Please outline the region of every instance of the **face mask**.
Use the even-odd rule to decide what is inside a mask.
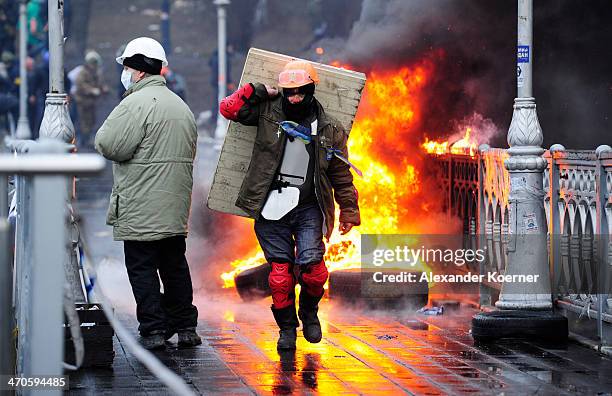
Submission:
[[[125,68],[122,72],[121,77],[121,82],[125,89],[127,90],[132,84],[132,73],[130,72],[126,69]]]

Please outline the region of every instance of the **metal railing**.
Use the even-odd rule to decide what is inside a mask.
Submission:
[[[598,340],[600,346],[612,345],[612,277],[612,245],[610,221],[612,217],[612,149],[608,146],[601,146],[593,151],[566,150],[560,145],[554,145],[544,155],[548,162],[543,178],[545,194],[544,202],[547,216],[549,257],[552,271],[552,284],[557,306],[568,316],[594,318],[596,325],[574,327],[574,331],[589,338]],[[448,192],[446,207],[450,216],[457,216],[463,220],[464,234],[482,246],[487,246],[488,258],[479,270],[483,273],[489,271],[504,272],[506,265],[505,246],[508,236],[508,194],[510,186],[509,175],[503,163],[508,156],[506,150],[482,145],[475,156],[447,154],[435,158],[439,164],[441,184]],[[502,286],[498,283],[481,284],[479,300],[480,305],[493,305]]]
[[[61,375],[64,369],[76,369],[83,358],[84,350],[74,303],[83,292],[81,288],[81,273],[72,258],[77,243],[91,261],[83,240],[74,237],[71,231],[76,224],[70,203],[73,176],[100,173],[105,167],[105,160],[97,154],[65,154],[72,146],[53,139],[41,142],[10,139],[8,145],[13,153],[0,155],[0,208],[7,209],[7,175],[14,175],[15,192],[10,211],[15,219],[15,238],[10,238],[10,226],[4,214],[0,218],[0,321],[0,373],[12,373],[26,377],[37,375]],[[101,291],[99,282],[93,284],[95,270],[90,263],[82,276],[91,287],[89,291],[94,299],[101,302],[104,312],[121,342],[174,394],[189,395],[194,394],[183,379],[166,367],[152,354],[143,348],[115,317],[109,301]],[[64,346],[64,312],[68,318],[72,337],[75,342],[76,366],[63,364]]]
[[[16,194],[14,199],[16,219],[15,224],[14,266],[10,256],[4,255],[1,265],[4,271],[1,275],[3,290],[1,303],[3,312],[15,313],[2,318],[2,352],[0,356],[4,373],[16,373],[23,376],[44,375],[61,375],[63,370],[64,312],[64,264],[67,258],[68,246],[67,206],[69,186],[69,175],[98,173],[105,168],[105,162],[102,157],[92,154],[75,155],[65,153],[70,146],[57,141],[50,140],[40,142],[22,141],[17,144],[9,144],[14,153],[0,155],[0,163],[2,206],[2,224],[6,225],[6,191],[8,175],[15,175]],[[13,252],[13,245],[3,232],[3,251]],[[17,346],[18,350],[16,366],[12,363],[14,334],[17,334]]]

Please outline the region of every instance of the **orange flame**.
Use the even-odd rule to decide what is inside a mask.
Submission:
[[[474,157],[477,151],[478,142],[472,135],[472,127],[467,127],[464,136],[460,139],[452,143],[450,141],[451,139],[444,141],[430,141],[427,137],[421,147],[429,154],[441,155],[450,153],[455,154],[470,155],[468,156]]]
[[[423,231],[422,219],[429,217],[427,211],[435,209],[431,203],[424,204],[419,196],[423,189],[420,173],[421,165],[419,157],[413,154],[418,143],[410,144],[408,136],[415,134],[422,116],[421,94],[433,73],[433,64],[426,60],[412,67],[404,67],[394,71],[373,72],[369,75],[358,113],[351,131],[348,146],[352,162],[363,171],[363,178],[355,176],[354,182],[358,191],[362,224],[343,236],[335,230],[327,244],[325,258],[329,271],[360,267],[360,234],[418,233]],[[261,252],[255,247],[242,258],[231,262],[232,270],[221,275],[225,287],[233,287],[235,274],[266,262]],[[336,226],[340,212],[336,211]],[[331,63],[341,67],[339,62]]]

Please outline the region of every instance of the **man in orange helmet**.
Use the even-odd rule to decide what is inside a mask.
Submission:
[[[348,136],[339,122],[327,114],[314,96],[315,85],[319,83],[317,72],[308,61],[294,60],[287,63],[278,79],[278,86],[282,88],[282,94],[275,88],[259,83],[248,83],[220,102],[220,112],[225,118],[245,124],[258,127],[251,161],[235,204],[255,219],[255,232],[266,259],[272,265],[269,280],[273,300],[272,311],[280,330],[277,346],[279,350],[295,349],[298,323],[298,316],[302,322],[304,338],[311,343],[318,343],[322,337],[321,327],[317,315],[319,302],[323,295],[328,273],[324,260],[325,247],[323,237],[330,238],[334,225],[334,197],[340,208],[340,231],[343,235],[360,223],[357,191],[354,186],[349,164],[346,144]],[[295,308],[295,287],[298,282],[301,286],[298,315]]]

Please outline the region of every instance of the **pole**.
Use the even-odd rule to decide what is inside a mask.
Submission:
[[[517,94],[518,98],[533,98],[532,85],[533,43],[533,7],[532,0],[518,0],[518,32],[517,55]]]
[[[172,49],[171,45],[170,30],[170,0],[162,0],[160,19],[161,19],[161,33],[162,45],[164,49],[167,56],[171,55]]]
[[[27,52],[27,33],[26,0],[21,0],[19,7],[19,22],[20,26],[19,31],[19,48],[20,70],[20,98],[19,117],[16,132],[16,137],[19,139],[29,139],[31,136],[31,132],[27,115],[28,90],[26,64]]]
[[[64,84],[64,47],[63,24],[63,0],[48,0],[49,24],[49,43],[50,61],[49,66],[50,80],[49,92],[46,99],[44,116],[41,124],[40,137],[58,139],[68,143],[74,142],[75,136],[74,127],[69,114],[67,97]],[[72,248],[66,247],[65,271],[76,301],[84,301],[84,294],[82,289],[77,267],[71,257],[73,253]],[[67,204],[71,196],[67,195]]]
[[[218,103],[226,97],[227,78],[226,74],[227,70],[226,45],[226,11],[225,7],[230,4],[230,0],[215,0],[214,3],[217,7],[218,31],[218,95],[217,99]],[[225,136],[228,123],[226,119],[223,117],[216,115],[217,123],[215,133],[215,139],[217,140],[217,144],[220,148],[221,142]]]
[[[47,95],[44,114],[40,129],[40,137],[46,137],[59,139],[65,142],[73,142],[75,137],[74,127],[69,115],[67,97],[64,87],[64,71],[63,52],[64,48],[63,25],[63,14],[64,0],[48,0],[49,54],[49,92]]]
[[[7,176],[0,174],[0,375],[8,375],[13,374],[13,364],[12,359],[14,355],[11,328],[13,321],[12,312],[13,314],[12,301],[13,279],[12,250],[9,241],[10,228],[6,216],[8,207],[7,200]]]
[[[533,0],[518,0],[517,87],[517,92],[512,119],[508,134],[509,153],[510,157],[504,162],[510,177],[509,208],[509,232],[510,236],[507,251],[507,260],[506,275],[538,275],[538,281],[533,283],[519,282],[504,282],[496,306],[501,309],[552,310],[551,284],[547,245],[547,226],[544,206],[543,173],[547,166],[547,162],[542,156],[545,150],[541,146],[543,142],[543,135],[537,116],[535,100],[532,96],[532,70],[533,56],[532,33]]]
[[[35,199],[32,206],[33,214],[33,263],[31,277],[31,303],[28,309],[30,320],[30,341],[29,354],[24,357],[24,376],[47,375],[60,376],[63,371],[64,334],[63,321],[63,286],[65,277],[63,270],[67,238],[65,225],[66,221],[67,177],[60,175],[34,176],[33,183],[33,194],[36,198],[45,196],[45,200]],[[59,391],[54,392],[59,395]]]

